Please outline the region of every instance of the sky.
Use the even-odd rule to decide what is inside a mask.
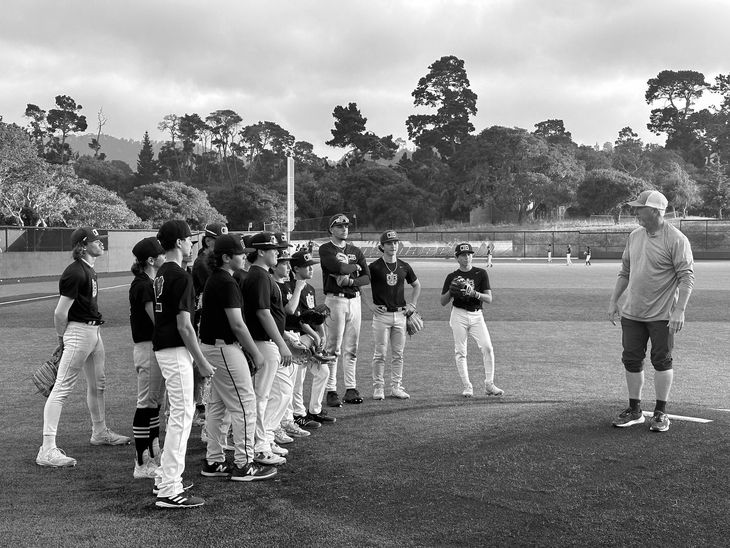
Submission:
[[[479,111],[472,120],[477,132],[494,125],[533,129],[536,122],[561,118],[576,143],[590,145],[616,141],[619,130],[628,125],[646,141],[663,144],[665,137],[652,135],[646,128],[651,108],[645,101],[646,82],[663,70],[696,70],[711,82],[717,74],[730,74],[729,2],[718,0],[269,0],[191,0],[5,0],[0,11],[0,114],[5,122],[28,124],[23,115],[28,102],[47,110],[53,107],[55,95],[71,95],[81,106],[94,133],[100,108],[106,120],[102,133],[140,141],[146,130],[155,141],[167,138],[156,127],[166,114],[198,114],[203,118],[217,109],[234,109],[243,119],[243,125],[272,120],[289,131],[296,139],[313,143],[316,154],[338,159],[345,151],[324,145],[331,136],[334,106],[355,102],[366,119],[368,132],[407,139],[405,119],[416,112],[411,93],[434,61],[451,54],[463,60]]]

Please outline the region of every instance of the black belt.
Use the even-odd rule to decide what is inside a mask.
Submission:
[[[90,326],[99,326],[105,323],[105,321],[103,320],[93,320],[89,321],[79,322]]]
[[[232,344],[237,341],[236,340],[228,341],[224,339],[201,339],[201,342],[206,345],[215,346],[218,341],[222,342],[226,345],[228,345]]]
[[[470,312],[475,312],[481,310],[481,306],[480,308],[470,308],[459,306],[454,305],[455,308],[459,308]]]
[[[326,293],[326,295],[328,295],[350,299],[358,297],[358,293],[352,294],[353,295],[342,293]]]
[[[406,307],[397,307],[393,308],[387,308],[386,312],[392,313],[397,312],[401,312],[406,310]]]

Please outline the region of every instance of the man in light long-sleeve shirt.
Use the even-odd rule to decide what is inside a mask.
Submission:
[[[672,356],[674,337],[683,327],[686,307],[694,284],[693,257],[689,241],[677,228],[665,222],[664,215],[668,202],[662,193],[648,189],[628,205],[636,208],[636,215],[640,226],[630,234],[622,258],[622,264],[608,309],[609,320],[615,325],[617,315],[621,321],[623,351],[622,355],[629,395],[629,408],[619,414],[612,424],[617,427],[626,427],[645,422],[640,405],[644,378],[643,365],[648,341],[651,340],[651,362],[655,370],[654,381],[656,396],[656,406],[650,422],[650,430],[656,432],[668,431],[670,423],[665,411],[673,379]],[[622,306],[617,303],[625,292],[627,296]]]

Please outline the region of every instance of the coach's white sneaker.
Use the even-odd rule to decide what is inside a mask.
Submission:
[[[41,445],[36,459],[36,463],[41,466],[54,467],[74,467],[77,463],[76,459],[66,456],[63,450],[56,447],[52,448],[47,451],[44,451]]]
[[[375,400],[385,400],[384,389],[383,387],[376,387],[375,389],[374,387],[373,398]]]
[[[112,431],[107,427],[101,433],[92,434],[89,442],[93,445],[126,445],[131,443],[131,438],[116,433]]]
[[[485,387],[485,395],[488,396],[500,396],[504,395],[504,391],[496,386],[494,383],[487,383]]]
[[[394,386],[391,390],[391,396],[398,399],[408,399],[411,397],[410,396],[402,387],[398,386]]]

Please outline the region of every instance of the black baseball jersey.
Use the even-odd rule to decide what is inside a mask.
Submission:
[[[491,289],[487,272],[483,268],[473,267],[468,271],[463,271],[460,269],[448,274],[443,285],[442,294],[449,293],[451,281],[456,277],[460,276],[466,280],[469,285],[477,291],[481,293]],[[469,311],[476,311],[482,309],[482,302],[478,299],[474,297],[462,296],[456,296],[453,301],[453,306],[459,308]]]
[[[129,292],[130,312],[130,323],[132,334],[133,342],[137,343],[151,341],[153,337],[154,325],[144,306],[149,302],[154,303],[154,296],[153,281],[144,271],[136,275],[130,286]]]
[[[68,321],[72,321],[85,323],[91,321],[100,321],[102,317],[98,310],[97,296],[98,292],[97,275],[94,269],[81,259],[77,259],[66,268],[59,281],[59,295],[74,299],[68,313]]]
[[[404,287],[406,282],[413,285],[417,278],[410,265],[404,261],[397,259],[395,263],[386,263],[382,257],[373,262],[369,266],[373,299],[374,305],[386,306],[389,310],[406,306]]]
[[[323,288],[325,293],[342,294],[349,296],[356,296],[359,292],[359,287],[355,286],[342,287],[338,286],[335,279],[331,274],[335,276],[343,274],[349,275],[354,278],[365,275],[369,277],[369,269],[363,253],[357,246],[348,242],[342,248],[337,246],[331,242],[326,242],[319,247],[319,254],[323,277]],[[361,269],[360,274],[355,274],[357,264]]]
[[[227,344],[232,344],[238,340],[232,330],[225,309],[230,308],[241,308],[243,303],[240,289],[236,281],[231,274],[221,269],[215,269],[208,278],[203,293],[203,303],[200,326],[200,338],[203,343],[214,344],[216,339],[222,339]]]
[[[193,264],[192,269],[193,283],[196,299],[203,293],[206,282],[211,273],[208,263],[207,256],[203,250],[201,250]]]
[[[189,312],[192,318],[195,311],[195,300],[192,276],[177,263],[171,261],[162,264],[153,283],[155,298],[155,327],[153,337],[153,350],[186,346],[177,328],[177,316],[179,312]]]
[[[270,310],[280,334],[283,334],[285,325],[285,314],[281,292],[268,270],[253,264],[243,282],[243,297],[245,321],[253,339],[260,341],[267,341],[271,340],[256,314],[258,310],[266,309]]]

